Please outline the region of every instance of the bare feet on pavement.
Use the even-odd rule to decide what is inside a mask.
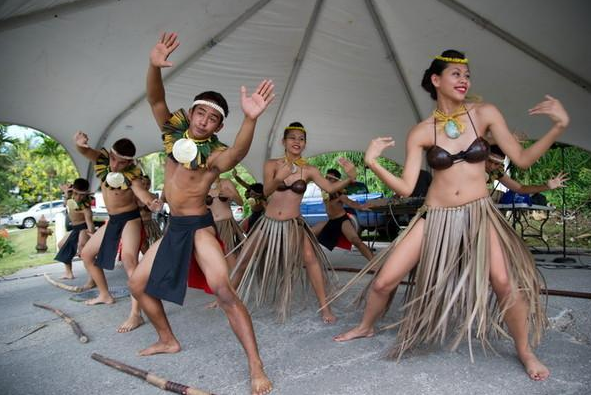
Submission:
[[[139,351],[138,355],[143,356],[148,356],[157,354],[168,353],[178,353],[181,349],[180,345],[176,339],[166,343],[160,340],[147,348],[143,350]]]
[[[126,321],[120,325],[118,329],[117,330],[118,333],[124,333],[129,332],[144,324],[145,321],[141,315],[137,315],[133,314],[135,315],[130,315]]]
[[[548,368],[539,361],[539,360],[531,350],[530,350],[517,354],[524,367],[527,373],[532,380],[539,381],[544,381],[549,377],[550,373]]]
[[[333,337],[333,340],[337,342],[342,342],[360,338],[374,337],[375,332],[373,328],[367,329],[356,327],[346,332]]]
[[[110,295],[105,296],[99,295],[98,297],[85,301],[84,304],[90,306],[101,304],[111,304],[115,303],[115,302],[114,298]]]

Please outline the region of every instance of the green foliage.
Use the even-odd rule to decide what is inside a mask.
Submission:
[[[575,147],[566,147],[564,150],[564,171],[568,174],[569,180],[566,184],[567,186],[564,190],[566,205],[570,210],[578,210],[589,211],[591,207],[591,154],[585,150]],[[562,158],[562,153],[560,148],[555,148],[550,150],[537,161],[533,166],[526,170],[518,169],[513,169],[511,177],[517,180],[522,184],[527,185],[545,184],[548,179],[553,177],[563,169]],[[562,207],[562,189],[544,192],[544,194],[550,203],[558,207]],[[529,146],[533,143],[529,142],[524,145]]]
[[[350,161],[355,165],[357,172],[357,180],[363,182],[367,185],[369,192],[380,192],[389,197],[392,196],[392,191],[370,170],[365,168],[364,161],[364,153],[357,151],[342,151],[318,155],[309,159],[309,163],[317,167],[323,175],[328,169],[335,168],[341,171],[341,167],[337,160],[342,157]],[[401,175],[402,167],[395,162],[385,158],[378,158],[379,163],[395,175]]]
[[[29,206],[41,201],[57,199],[62,195],[58,185],[72,181],[79,176],[66,150],[56,141],[48,136],[38,133],[34,136],[30,136],[21,140],[11,139],[7,141],[0,133],[1,145],[0,152],[6,157],[5,161],[0,160],[0,166],[2,166],[2,175],[0,179],[0,215],[5,215]],[[10,190],[18,190],[18,196],[10,194]]]
[[[14,254],[15,250],[14,247],[8,238],[0,236],[0,258],[2,258],[9,255]]]
[[[162,190],[164,186],[164,167],[166,158],[166,154],[163,152],[154,152],[154,153],[146,155],[138,159],[143,172],[151,178],[151,190]]]

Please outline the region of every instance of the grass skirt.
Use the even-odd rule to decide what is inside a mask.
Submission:
[[[224,244],[224,253],[227,254],[232,251],[232,252],[237,254],[239,252],[239,248],[237,247],[245,238],[243,231],[235,219],[233,217],[215,222],[219,238],[221,239]]]
[[[237,289],[238,294],[245,303],[254,303],[257,307],[270,302],[276,311],[278,320],[283,323],[289,315],[293,294],[298,287],[306,289],[307,281],[304,271],[303,242],[305,237],[310,240],[313,250],[321,266],[325,283],[329,289],[333,289],[334,275],[331,265],[310,228],[301,217],[287,220],[276,220],[263,215],[256,223],[255,227],[251,230],[248,237],[241,245],[241,251],[237,259],[236,270],[244,268],[244,273],[241,281]]]
[[[339,296],[371,269],[376,269],[377,273],[398,243],[421,218],[425,218],[424,230],[419,263],[411,272],[403,303],[403,317],[401,321],[385,328],[398,327],[396,343],[387,356],[400,359],[404,353],[420,345],[444,344],[450,342],[453,351],[464,338],[468,339],[471,358],[473,359],[471,338],[474,334],[484,348],[494,350],[490,343],[491,337],[508,336],[503,327],[503,318],[507,308],[511,306],[519,292],[527,305],[529,325],[534,346],[538,344],[547,324],[545,309],[539,297],[542,279],[536,268],[534,260],[528,248],[509,225],[490,198],[485,197],[458,207],[422,207],[406,229],[392,244],[373,258],[332,300]],[[503,254],[512,291],[506,303],[500,306],[490,284],[490,228],[497,232]]]

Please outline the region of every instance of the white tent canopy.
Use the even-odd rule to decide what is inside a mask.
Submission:
[[[449,47],[467,52],[472,70],[472,92],[499,106],[511,128],[534,139],[549,130],[549,119],[529,117],[526,110],[549,93],[559,98],[571,114],[572,124],[560,141],[591,150],[591,141],[586,135],[591,124],[591,56],[587,41],[591,34],[591,3],[585,0],[523,0],[518,2],[507,0],[296,0],[6,0],[0,4],[0,46],[3,60],[0,64],[0,122],[14,123],[40,129],[58,140],[68,149],[82,175],[89,174],[90,164],[75,151],[71,137],[77,129],[89,134],[93,147],[108,146],[123,136],[133,139],[140,155],[161,150],[160,135],[145,99],[145,78],[149,52],[163,31],[176,31],[182,44],[171,57],[175,67],[164,71],[167,100],[172,110],[188,106],[195,95],[204,90],[219,90],[228,100],[231,112],[219,139],[231,144],[242,120],[238,88],[244,84],[252,91],[262,78],[272,78],[276,85],[277,100],[259,120],[254,143],[243,164],[260,179],[264,160],[282,155],[282,130],[290,121],[299,120],[309,129],[306,156],[340,150],[364,150],[371,138],[390,134],[400,143],[386,154],[401,164],[404,159],[404,140],[409,127],[431,112],[434,104],[420,87],[421,76],[433,57]]]

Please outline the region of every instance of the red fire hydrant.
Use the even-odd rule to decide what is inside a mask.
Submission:
[[[42,253],[46,252],[48,248],[47,245],[47,240],[48,236],[54,232],[48,228],[49,224],[43,214],[37,223],[37,242],[36,249],[38,253]]]

